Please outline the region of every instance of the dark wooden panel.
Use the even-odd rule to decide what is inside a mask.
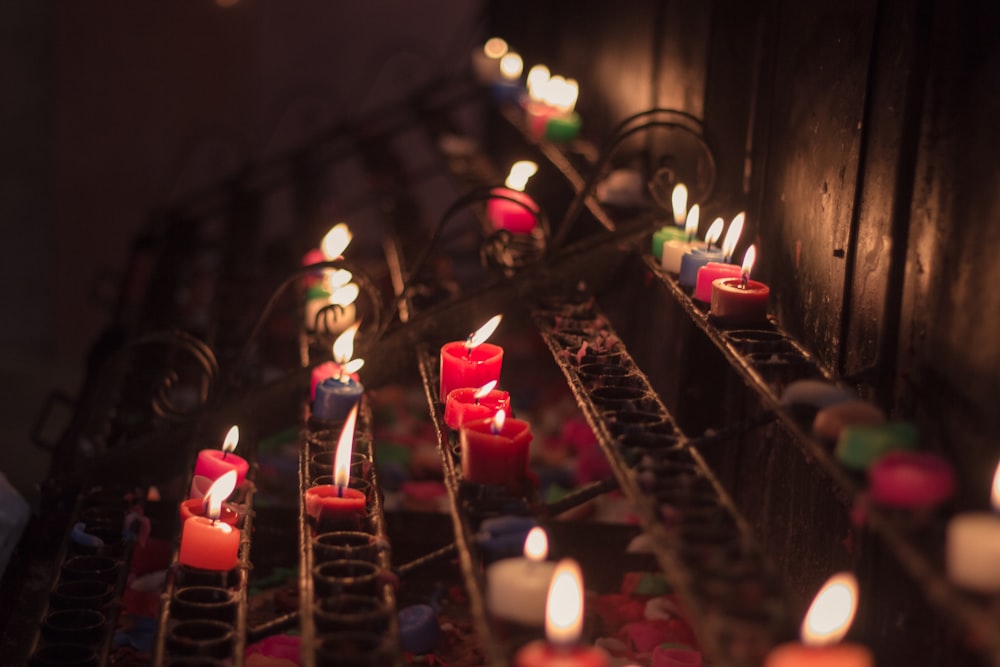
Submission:
[[[781,321],[829,364],[837,357],[844,273],[844,260],[854,196],[868,58],[874,24],[874,4],[858,0],[819,7],[814,3],[787,2],[772,7],[773,34],[765,39],[774,46],[769,108],[759,120],[759,130],[766,142],[766,173],[760,186],[759,242],[760,276],[772,285],[772,303]]]

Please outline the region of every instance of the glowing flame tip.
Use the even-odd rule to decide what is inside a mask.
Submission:
[[[494,380],[487,383],[482,386],[475,392],[474,397],[477,400],[482,398],[489,394],[497,385],[497,381]]]
[[[240,433],[237,425],[233,425],[229,430],[226,435],[222,446],[222,450],[227,453],[232,453],[236,448],[239,442]]]
[[[505,186],[512,190],[523,192],[529,179],[538,171],[538,165],[532,161],[517,161],[511,167],[505,182]]]
[[[333,226],[326,234],[321,241],[320,248],[324,256],[327,261],[333,260],[341,256],[348,246],[353,238],[349,228],[345,223],[341,222]]]
[[[814,646],[821,646],[836,643],[846,634],[854,618],[857,607],[857,580],[853,574],[844,572],[833,575],[823,586],[815,597],[802,623],[801,634],[803,643]]]
[[[732,255],[739,241],[744,224],[745,216],[741,211],[733,220],[725,236],[722,248],[724,257],[728,260]]]
[[[334,464],[334,482],[337,487],[346,488],[350,477],[350,465],[352,456],[355,427],[358,413],[358,407],[356,403],[348,415],[341,432],[336,450]]]
[[[536,526],[530,530],[526,537],[523,549],[524,556],[529,560],[533,562],[540,562],[546,559],[548,552],[548,545],[547,536],[544,529]]]
[[[687,186],[683,183],[679,183],[674,186],[671,195],[672,210],[675,222],[678,226],[683,225],[686,219],[688,194]]]
[[[992,505],[996,510],[1000,511],[1000,463],[998,463],[993,480],[992,492],[991,499]]]
[[[686,214],[685,231],[688,237],[692,237],[697,233],[700,220],[700,207],[698,204],[694,204]]]
[[[232,494],[235,489],[237,480],[237,474],[235,470],[230,470],[215,480],[206,493],[204,497],[208,518],[214,520],[218,519],[221,514],[221,507],[223,502]]]
[[[354,345],[355,337],[360,326],[360,321],[345,329],[333,343],[332,354],[334,361],[342,365],[350,361],[354,353]]]
[[[502,314],[498,314],[489,320],[470,336],[466,344],[469,349],[479,346],[487,340],[495,331],[499,325],[502,319]]]
[[[718,241],[722,234],[725,224],[723,218],[717,218],[712,224],[705,236],[705,240],[708,245],[713,245]]]
[[[755,263],[756,255],[756,250],[754,245],[751,245],[745,253],[742,265],[741,275],[748,279]]]
[[[499,66],[500,66],[501,75],[508,81],[515,81],[520,77],[523,71],[523,59],[517,52],[508,52],[500,58]]]
[[[483,53],[488,57],[495,60],[499,59],[508,52],[509,47],[506,41],[499,37],[494,37],[487,40],[483,47]]]
[[[581,570],[577,562],[571,559],[564,559],[558,563],[549,586],[546,605],[545,635],[551,644],[562,646],[572,645],[578,641],[581,633],[583,617],[584,594]]]

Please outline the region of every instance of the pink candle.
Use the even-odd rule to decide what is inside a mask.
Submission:
[[[933,507],[951,498],[955,491],[955,479],[953,470],[947,461],[939,456],[930,453],[897,451],[887,454],[879,459],[868,471],[870,496],[874,502],[885,505],[910,509],[919,509]]]
[[[455,389],[467,387],[478,388],[491,381],[499,381],[503,356],[503,348],[485,342],[499,324],[502,316],[498,315],[491,319],[465,341],[458,341],[445,344],[440,351],[440,401],[445,402],[449,393]]]
[[[212,483],[231,470],[236,472],[237,477],[236,486],[240,486],[243,482],[249,469],[249,463],[243,458],[232,453],[235,449],[239,440],[239,428],[234,425],[227,433],[223,446],[220,450],[201,450],[197,455],[190,494],[191,498],[202,498]]]
[[[499,410],[492,419],[466,422],[460,430],[462,476],[465,480],[483,484],[501,485],[517,492],[522,488],[527,475],[530,444],[532,440],[530,426],[525,420],[507,419],[504,410]]]
[[[355,405],[347,416],[337,446],[334,461],[334,484],[316,485],[306,490],[305,497],[306,514],[318,522],[327,521],[357,520],[366,515],[366,498],[363,492],[348,487],[354,434],[359,406]]]
[[[512,416],[508,392],[493,389],[497,382],[491,382],[478,389],[469,387],[452,390],[447,396],[444,417],[445,421],[450,428],[457,430],[466,422],[491,418],[499,410],[503,410],[508,416]]]
[[[510,232],[524,234],[529,233],[537,226],[537,217],[538,205],[532,198],[523,192],[506,188],[493,188],[491,194],[499,196],[487,200],[487,216],[494,228],[498,230],[505,229]],[[524,205],[502,198],[500,196],[516,200]]]
[[[741,275],[741,267],[731,264],[710,262],[698,269],[696,285],[693,298],[700,301],[707,303],[711,302],[712,285],[715,280],[725,278],[739,278]]]

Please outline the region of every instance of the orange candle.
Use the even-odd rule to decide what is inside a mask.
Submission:
[[[179,555],[179,562],[184,565],[207,570],[226,571],[235,567],[239,561],[238,557],[241,538],[241,531],[233,526],[220,520],[222,502],[235,487],[236,479],[236,471],[231,471],[225,475],[223,483],[214,485],[206,495],[207,505],[207,516],[194,516],[184,521],[182,531]]]
[[[229,497],[235,488],[238,473],[232,469],[216,480],[208,490],[204,498],[191,498],[180,503],[179,512],[182,524],[188,519],[195,517],[203,517],[208,516],[212,497],[224,498]],[[235,527],[239,519],[237,512],[227,503],[221,503],[220,515],[216,519]]]

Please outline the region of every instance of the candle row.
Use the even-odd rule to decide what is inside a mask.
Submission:
[[[322,330],[332,334],[339,333],[354,324],[357,318],[356,301],[361,290],[353,280],[352,272],[342,269],[326,269],[304,279],[303,286],[305,291],[304,324],[307,331]],[[349,228],[345,223],[337,223],[323,237],[318,248],[311,249],[301,258],[303,266],[340,259],[353,238]]]

